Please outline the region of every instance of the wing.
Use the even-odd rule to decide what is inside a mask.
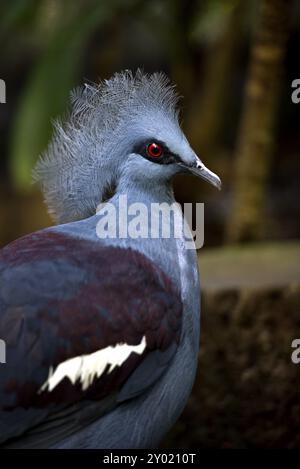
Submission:
[[[0,254],[0,335],[6,346],[6,363],[0,366],[0,389],[1,409],[0,442],[16,436],[43,422],[51,422],[57,415],[68,421],[68,416],[85,408],[84,416],[92,413],[85,409],[90,402],[93,415],[99,415],[111,407],[113,395],[114,405],[132,398],[147,390],[163,373],[173,357],[180,339],[182,314],[182,305],[179,295],[166,275],[145,256],[130,249],[103,246],[100,242],[80,239],[58,233],[53,230],[45,230],[20,239],[3,249]]]

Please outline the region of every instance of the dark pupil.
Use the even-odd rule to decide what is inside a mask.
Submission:
[[[161,150],[160,151],[160,147],[159,146],[155,144],[151,144],[150,147],[150,153],[154,155],[159,155]]]

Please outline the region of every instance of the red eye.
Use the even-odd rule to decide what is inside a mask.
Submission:
[[[159,144],[153,143],[152,143],[147,146],[147,152],[149,156],[156,158],[161,156],[163,152],[162,148]]]

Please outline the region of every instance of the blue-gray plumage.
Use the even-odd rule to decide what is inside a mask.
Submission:
[[[186,248],[183,238],[174,235],[182,225],[183,215],[176,205],[170,181],[175,174],[189,171],[220,187],[220,179],[207,169],[191,148],[179,126],[176,94],[163,75],[124,72],[97,86],[88,86],[73,93],[71,114],[65,125],[57,124],[53,142],[37,166],[36,177],[41,182],[50,211],[60,224],[17,240],[0,252],[0,332],[7,345],[7,364],[0,370],[0,445],[6,447],[121,448],[155,447],[180,415],[190,394],[196,372],[199,336],[199,283],[195,250]],[[127,195],[127,204],[143,203],[150,213],[152,205],[166,203],[176,211],[177,217],[171,218],[171,237],[161,236],[166,226],[162,226],[159,237],[136,238],[120,236],[120,232],[130,221],[117,216],[116,237],[100,239],[97,227],[100,216],[97,207],[108,207],[105,195],[110,187],[117,188],[108,203],[120,214],[121,196]],[[141,217],[140,222],[150,228],[157,221],[158,213],[156,219]]]

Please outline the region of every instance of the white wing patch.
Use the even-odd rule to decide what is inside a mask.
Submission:
[[[64,378],[68,378],[74,386],[76,382],[80,381],[83,392],[93,383],[95,377],[99,378],[104,372],[108,365],[109,367],[107,372],[110,373],[117,367],[121,366],[133,352],[141,355],[144,351],[146,347],[146,339],[144,335],[140,344],[133,346],[123,343],[116,344],[116,346],[109,346],[103,349],[97,351],[91,354],[79,356],[69,359],[59,364],[53,372],[52,366],[49,371],[49,377],[39,390],[38,393],[45,391],[51,392]]]

